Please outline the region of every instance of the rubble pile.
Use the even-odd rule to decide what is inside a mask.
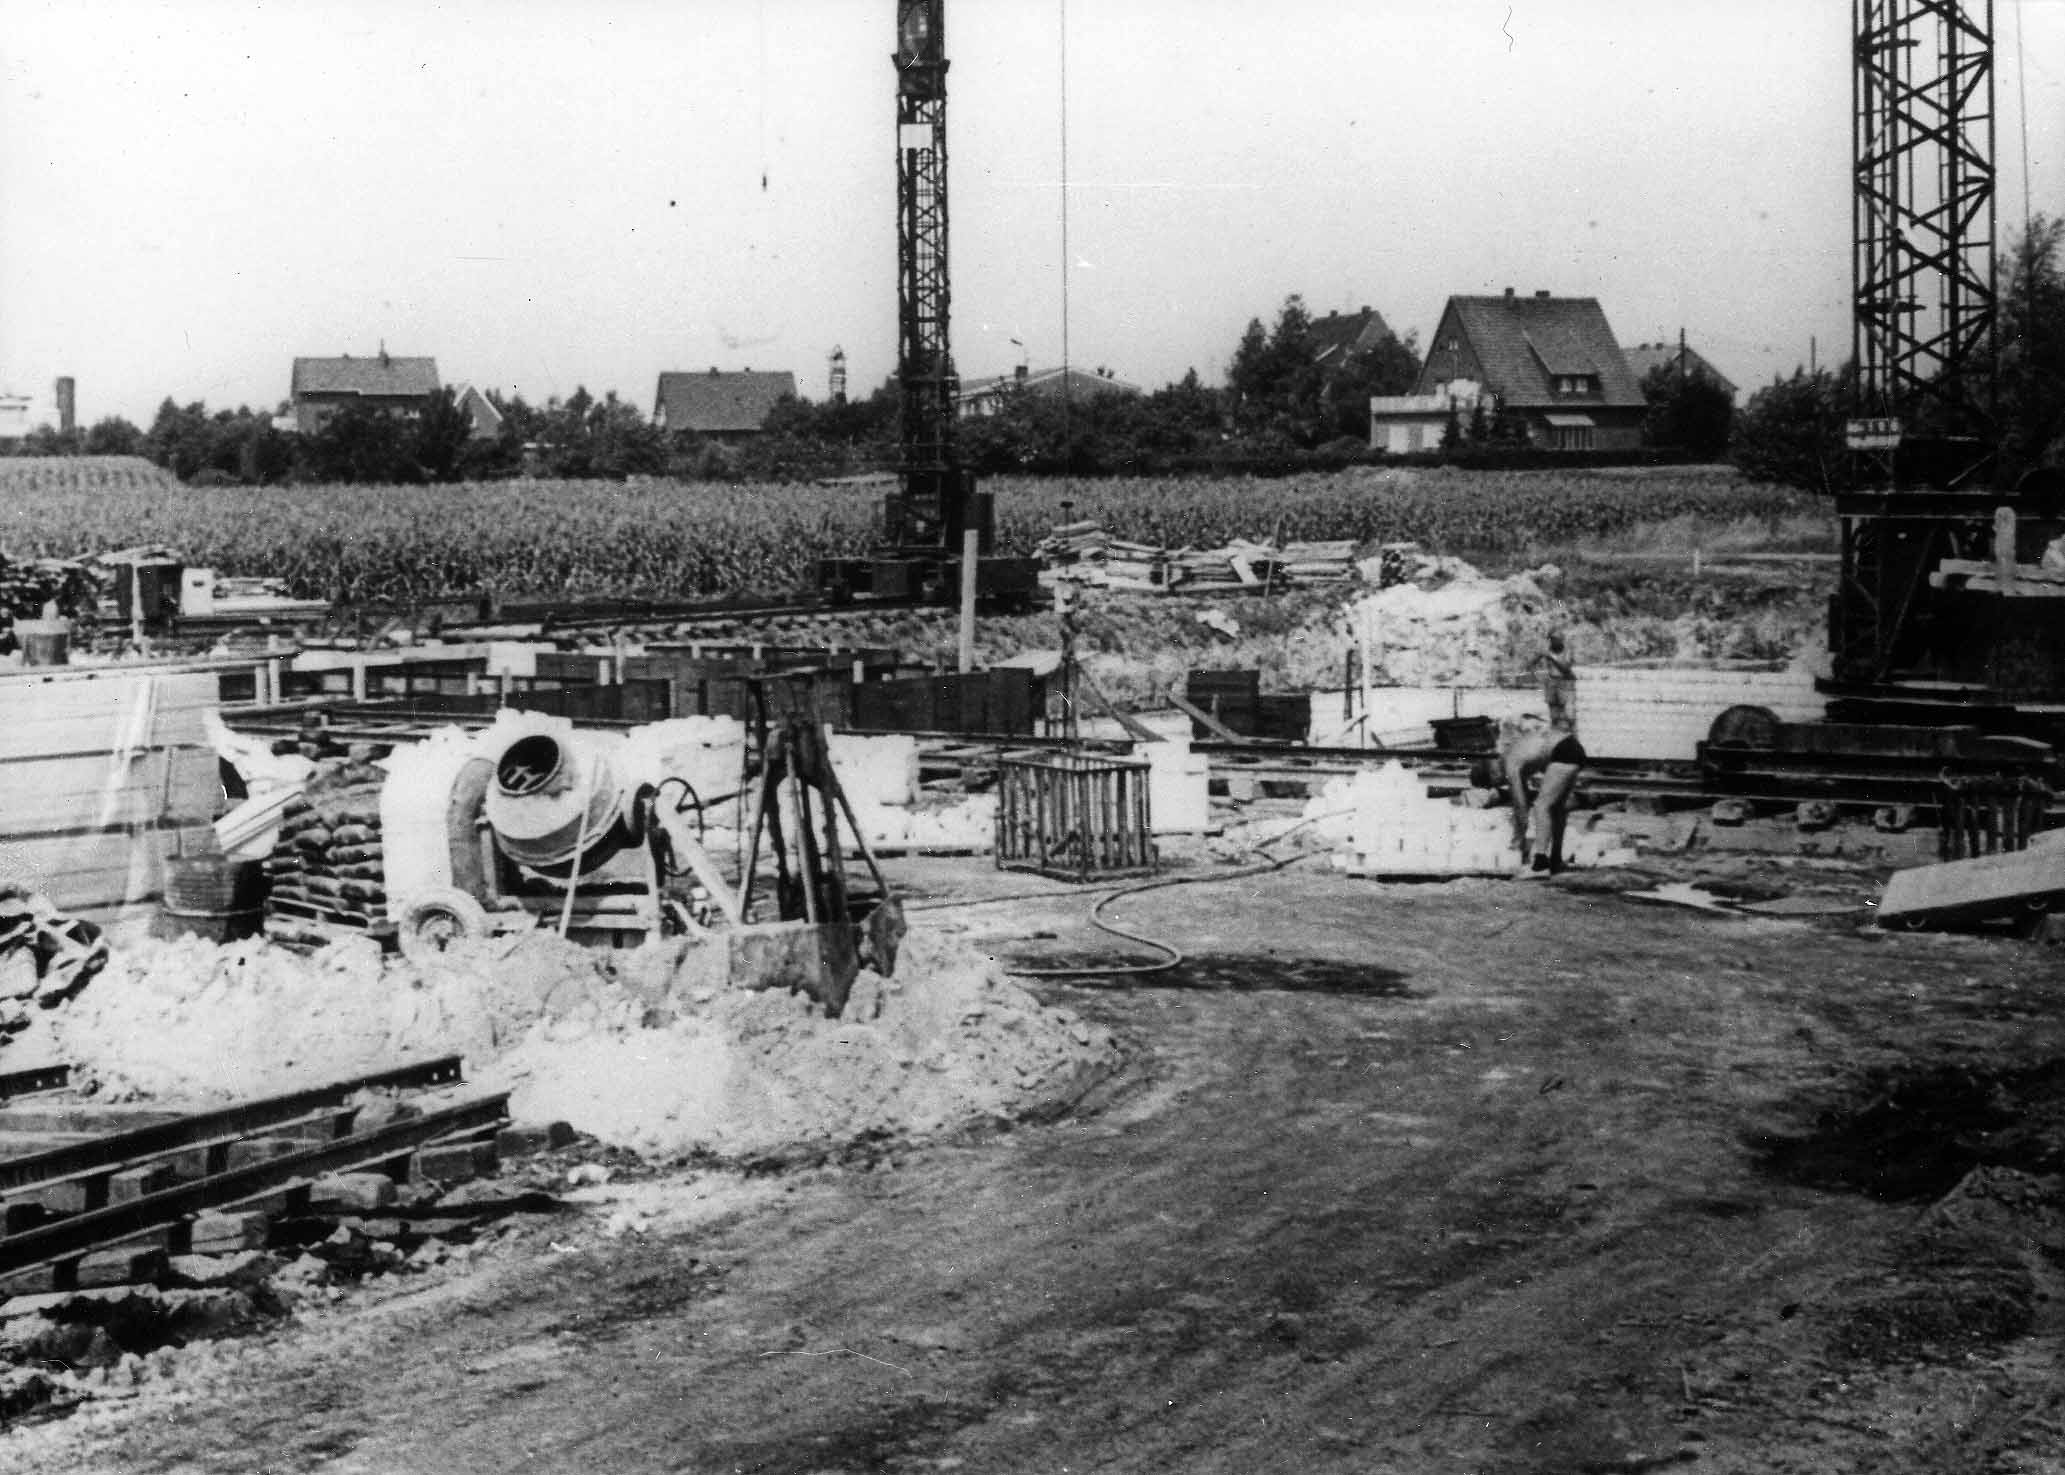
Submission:
[[[71,998],[108,963],[109,947],[96,926],[62,914],[43,897],[12,886],[0,888],[0,1045],[5,1043],[33,1023],[35,1007],[48,1009]]]
[[[1492,686],[1525,681],[1525,662],[1541,647],[1550,602],[1540,582],[1555,573],[1547,569],[1494,580],[1460,559],[1418,554],[1408,577],[1400,578],[1397,556],[1388,552],[1364,563],[1364,576],[1384,586],[1348,607],[1347,620],[1351,635],[1365,655],[1371,678],[1379,684],[1403,686]]]
[[[470,1086],[510,1090],[517,1120],[561,1119],[608,1142],[660,1158],[701,1151],[729,1158],[819,1152],[862,1137],[920,1134],[1043,1111],[1077,1097],[1116,1063],[1111,1037],[996,977],[987,957],[918,933],[907,939],[893,980],[862,973],[841,1019],[825,1019],[802,995],[729,989],[722,945],[682,938],[615,955],[532,934],[469,941],[424,964],[383,957],[371,940],[347,939],[307,958],[258,940],[222,945],[190,937],[115,953],[103,978],[53,1017],[55,1053],[114,1096],[200,1098],[263,1095],[439,1054],[462,1053]]]

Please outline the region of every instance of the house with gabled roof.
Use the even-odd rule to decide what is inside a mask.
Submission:
[[[788,371],[721,371],[713,366],[705,373],[667,371],[659,375],[653,419],[657,427],[670,434],[690,433],[714,439],[744,439],[760,433],[777,402],[796,395],[795,375]]]
[[[1011,374],[965,380],[956,391],[955,404],[960,417],[994,415],[1004,408],[1013,396],[1021,394],[1056,398],[1065,396],[1075,403],[1103,395],[1141,396],[1144,392],[1138,385],[1119,379],[1107,369],[1084,370],[1072,366],[1033,370],[1022,364]]]
[[[293,360],[290,396],[296,428],[303,434],[313,434],[342,407],[353,405],[411,416],[419,414],[428,398],[440,389],[435,359],[427,357],[399,357],[389,355],[384,347],[373,357],[342,356],[331,358],[304,357]]]
[[[485,392],[469,382],[455,386],[453,392],[455,406],[468,417],[471,428],[470,437],[475,440],[493,440],[500,434],[505,417]]]
[[[1693,378],[1702,378],[1727,392],[1731,399],[1737,394],[1737,386],[1724,375],[1706,358],[1688,345],[1658,342],[1638,344],[1624,350],[1624,355],[1638,385],[1645,383],[1652,372],[1659,368],[1666,368]]]
[[[1575,451],[1638,449],[1648,405],[1597,299],[1553,297],[1547,291],[1519,297],[1509,287],[1503,296],[1458,296],[1449,298],[1426,355],[1415,396],[1446,395],[1452,383],[1479,385],[1502,413],[1522,425],[1528,443],[1547,449]]]
[[[1356,355],[1376,347],[1394,335],[1379,312],[1365,304],[1355,313],[1329,312],[1326,316],[1309,320],[1308,337],[1316,364],[1329,373],[1341,367]]]

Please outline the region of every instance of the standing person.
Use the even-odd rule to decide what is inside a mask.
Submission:
[[[1543,692],[1551,726],[1569,730],[1575,729],[1574,699],[1575,693],[1574,667],[1565,653],[1565,645],[1561,632],[1551,632],[1547,638],[1547,650],[1535,658],[1531,668],[1543,670]]]
[[[1525,866],[1534,872],[1560,873],[1566,820],[1586,754],[1575,733],[1565,726],[1543,725],[1536,719],[1502,728],[1497,757],[1510,793],[1515,841]],[[1528,787],[1530,779],[1538,784],[1530,807]],[[1530,831],[1535,844],[1530,851]]]

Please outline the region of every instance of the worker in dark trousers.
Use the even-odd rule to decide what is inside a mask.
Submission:
[[[1531,667],[1542,672],[1543,690],[1549,721],[1552,726],[1571,730],[1575,728],[1575,670],[1566,652],[1563,636],[1553,631],[1547,638],[1547,649],[1536,657]]]
[[[1497,770],[1509,789],[1515,841],[1525,872],[1555,874],[1563,868],[1563,845],[1567,816],[1586,755],[1574,732],[1566,727],[1542,724],[1537,718],[1501,725]],[[1534,789],[1530,806],[1530,782]]]

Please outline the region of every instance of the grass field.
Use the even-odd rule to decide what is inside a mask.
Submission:
[[[814,557],[861,552],[874,540],[884,486],[744,485],[656,481],[631,484],[532,480],[425,487],[188,488],[136,458],[21,458],[0,461],[0,549],[15,558],[76,556],[158,542],[224,574],[283,577],[297,596],[404,602],[488,591],[504,597],[609,595],[664,598],[787,592],[807,586]],[[1411,541],[1498,567],[1622,548],[1667,552],[1702,547],[1828,548],[1826,505],[1792,492],[1745,483],[1722,468],[1678,468],[1667,471],[1486,473],[1368,469],[1270,480],[1143,478],[1072,482],[1001,477],[985,484],[996,496],[1000,552],[1027,552],[1054,524],[1095,517],[1119,537],[1174,546],[1212,546],[1234,539]]]

